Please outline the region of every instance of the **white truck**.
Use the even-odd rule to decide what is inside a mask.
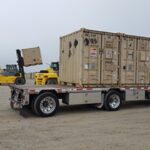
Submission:
[[[114,111],[118,110],[121,106],[123,102],[128,101],[146,100],[150,100],[150,88],[149,86],[134,88],[136,87],[129,87],[131,88],[126,87],[110,88],[78,88],[71,86],[50,85],[46,86],[24,85],[12,85],[10,86],[11,90],[11,94],[10,103],[12,108],[22,108],[26,106],[30,106],[32,110],[36,115],[45,117],[48,116],[53,116],[59,109],[59,101],[62,100],[62,104],[63,103],[67,105],[76,105],[89,104],[94,105],[100,110],[103,106],[106,110],[110,111]]]

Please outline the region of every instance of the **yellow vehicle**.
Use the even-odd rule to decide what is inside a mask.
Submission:
[[[17,65],[6,65],[6,69],[5,69],[1,72],[0,73],[0,84],[3,84],[1,85],[6,84],[25,84],[25,80],[21,77],[19,72],[17,68]]]
[[[35,74],[35,84],[38,85],[43,85],[54,84],[58,84],[59,78],[58,74],[59,70],[59,62],[52,62],[50,66],[50,68],[48,68],[45,70],[41,70],[40,72]]]
[[[25,84],[26,82],[25,76],[24,67],[33,66],[38,64],[42,64],[42,61],[40,52],[40,48],[39,47],[36,47],[32,48],[22,49],[23,56],[22,57],[21,50],[19,49],[16,50],[17,57],[17,60],[18,66],[13,64],[14,65],[6,65],[6,67],[5,69],[1,69],[0,67],[0,84]]]

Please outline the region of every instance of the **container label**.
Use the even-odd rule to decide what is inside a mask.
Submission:
[[[84,64],[84,69],[87,70],[89,69],[89,65],[88,64]]]
[[[90,56],[93,57],[97,57],[97,48],[91,48],[90,51]]]

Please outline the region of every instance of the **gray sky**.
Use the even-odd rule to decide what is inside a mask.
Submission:
[[[25,71],[36,71],[40,69],[47,67],[46,63],[50,63],[51,61],[55,61],[59,59],[59,37],[66,34],[79,29],[83,27],[86,28],[104,31],[117,32],[121,32],[138,35],[146,36],[150,37],[150,0],[0,0],[0,62],[0,67],[5,67],[5,64],[12,64],[16,63],[16,49],[28,48],[38,46],[40,46],[42,54],[44,65],[34,67],[26,68]]]

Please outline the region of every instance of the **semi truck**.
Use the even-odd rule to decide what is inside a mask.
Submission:
[[[119,110],[123,103],[129,101],[146,100],[150,101],[150,54],[150,38],[146,38],[144,37],[127,35],[118,33],[102,32],[84,29],[81,30],[60,38],[60,84],[58,85],[46,85],[42,86],[28,85],[10,85],[11,92],[10,103],[12,108],[19,108],[21,109],[29,106],[35,114],[39,116],[46,117],[55,115],[58,111],[60,106],[60,100],[63,104],[70,105],[90,105],[94,106],[98,109],[104,108],[108,111],[114,111]]]

